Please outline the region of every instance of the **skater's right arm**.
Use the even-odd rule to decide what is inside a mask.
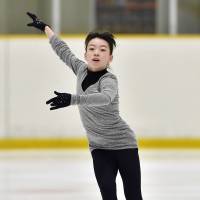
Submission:
[[[44,31],[49,39],[50,40],[52,36],[56,35],[55,34],[51,28],[47,25],[47,27],[46,25]]]
[[[57,37],[55,34],[53,35],[52,36],[50,32],[50,39],[49,41],[53,49],[60,58],[66,65],[70,67],[75,74],[76,76],[80,68],[85,67],[86,67],[86,63],[76,57],[71,51],[71,50],[65,42]]]
[[[85,62],[82,61],[75,56],[71,51],[67,44],[63,41],[58,38],[54,32],[50,27],[39,19],[38,20],[37,16],[31,13],[26,13],[32,18],[33,22],[28,24],[28,26],[31,26],[36,28],[46,33],[46,34],[49,39],[51,45],[53,49],[63,62],[65,62],[72,70],[76,75],[81,67],[86,65]]]

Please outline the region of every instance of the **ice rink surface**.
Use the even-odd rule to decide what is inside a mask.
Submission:
[[[92,161],[89,150],[19,150],[17,151],[0,151],[0,200],[101,200],[100,193],[95,178],[93,170]],[[143,149],[139,151],[141,164],[142,180],[142,191],[144,200],[200,200],[200,150],[153,150]],[[123,186],[119,175],[117,178],[117,184],[118,200],[125,200],[123,193]]]

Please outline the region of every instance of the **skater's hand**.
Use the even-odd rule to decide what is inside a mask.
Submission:
[[[53,92],[58,96],[52,98],[46,102],[46,104],[50,104],[51,108],[50,106],[50,110],[53,110],[69,106],[71,102],[71,94],[67,93],[60,93],[56,91]]]
[[[27,12],[27,15],[34,21],[32,23],[28,23],[27,26],[31,26],[36,28],[44,32],[45,28],[45,26],[49,26],[43,22],[39,19],[38,19],[36,15],[29,12]]]

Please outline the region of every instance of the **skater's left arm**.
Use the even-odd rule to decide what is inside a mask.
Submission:
[[[109,105],[113,101],[116,96],[118,91],[117,88],[117,80],[112,77],[107,77],[103,79],[100,84],[100,92],[90,94],[82,95],[72,95],[71,104],[72,105],[79,105],[96,106],[100,106]]]
[[[51,107],[50,110],[54,110],[60,108],[66,107],[70,105],[77,105],[96,106],[100,106],[109,105],[113,101],[116,96],[118,92],[117,87],[117,81],[115,78],[111,77],[108,78],[108,77],[101,81],[100,92],[89,94],[77,95],[66,93],[60,93],[60,96],[58,93],[54,93],[58,96],[51,99],[46,102],[48,105],[49,103]]]

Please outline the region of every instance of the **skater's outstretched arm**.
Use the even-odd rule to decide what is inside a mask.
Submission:
[[[56,35],[55,34],[52,29],[48,26],[45,26],[45,30],[44,31],[49,39],[49,41],[52,37],[52,36]]]
[[[27,25],[27,26],[36,28],[45,33],[49,39],[51,45],[53,49],[63,62],[72,69],[72,70],[77,76],[78,70],[82,67],[86,67],[86,64],[75,56],[71,51],[67,44],[63,41],[59,39],[49,25],[48,25],[39,19],[35,14],[28,12],[27,11],[27,15],[34,21],[28,24]]]
[[[108,105],[113,102],[114,99],[118,93],[117,88],[117,80],[114,75],[111,77],[107,77],[102,80],[100,85],[100,92],[91,94],[76,95],[67,93],[60,93],[56,91],[54,93],[57,95],[46,102],[46,104],[50,104],[50,110],[53,110],[65,107],[72,105],[80,105],[84,106],[84,105],[89,107],[92,106],[101,106]]]

